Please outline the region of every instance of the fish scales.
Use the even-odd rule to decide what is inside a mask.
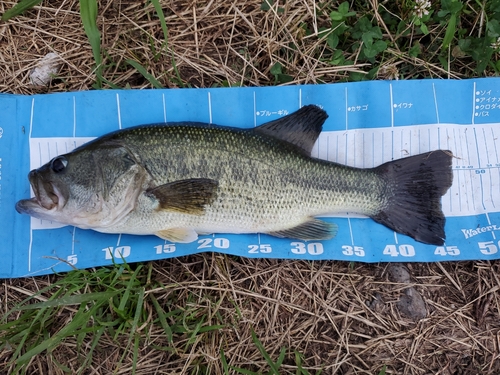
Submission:
[[[150,173],[156,185],[192,178],[210,178],[219,182],[216,200],[206,210],[203,216],[195,216],[181,213],[161,212],[153,219],[148,209],[124,223],[123,229],[134,226],[151,228],[154,219],[153,228],[164,228],[170,223],[198,228],[202,231],[211,231],[213,226],[252,233],[264,229],[272,231],[297,225],[307,217],[333,212],[353,210],[368,215],[377,212],[385,183],[374,172],[359,170],[332,163],[328,163],[302,155],[293,145],[244,130],[210,127],[200,124],[161,126],[133,129],[128,132],[120,133],[119,137],[129,145],[130,150],[140,156],[140,161]],[[140,225],[136,225],[135,220],[139,220]]]

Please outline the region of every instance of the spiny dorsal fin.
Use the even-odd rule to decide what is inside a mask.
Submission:
[[[202,215],[205,210],[205,206],[211,204],[215,199],[217,194],[218,182],[210,179],[198,178],[200,179],[189,179],[176,181],[159,186],[148,190],[147,194],[154,197],[158,200],[161,209],[197,215]]]
[[[310,155],[313,147],[318,137],[322,130],[322,125],[328,117],[325,111],[315,105],[307,105],[295,112],[282,118],[264,124],[254,129],[255,132],[273,137],[293,144],[299,147],[305,154]]]
[[[274,236],[282,238],[293,238],[303,240],[305,241],[310,240],[327,240],[335,237],[338,231],[338,226],[334,223],[328,223],[318,219],[312,218],[307,221],[295,227],[273,232],[266,233]]]

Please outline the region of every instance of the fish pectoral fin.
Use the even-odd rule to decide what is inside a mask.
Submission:
[[[155,233],[159,237],[167,241],[178,243],[190,243],[196,241],[198,238],[198,233],[194,229],[190,228],[169,228],[171,229],[162,230]]]
[[[293,238],[307,241],[308,240],[326,240],[331,239],[335,237],[338,231],[338,225],[334,223],[328,223],[324,221],[314,218],[310,218],[309,220],[295,227],[278,231],[266,233],[274,236],[284,238]]]
[[[325,111],[315,105],[306,105],[295,112],[279,119],[266,123],[254,129],[252,131],[279,139],[295,145],[306,155],[310,156],[313,147],[322,130],[323,124],[328,117]]]
[[[156,198],[159,202],[160,209],[196,215],[202,215],[205,211],[205,206],[211,204],[217,196],[218,182],[212,179],[196,178],[176,181],[162,185],[156,187],[148,190],[147,194]]]

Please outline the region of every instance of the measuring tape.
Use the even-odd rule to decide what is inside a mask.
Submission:
[[[147,261],[210,251],[249,257],[266,258],[382,262],[499,259],[500,212],[500,80],[496,78],[458,81],[431,80],[390,82],[382,81],[342,84],[254,88],[100,91],[27,96],[0,95],[0,104],[5,114],[0,125],[0,238],[5,256],[0,268],[0,277],[17,277],[52,273],[111,264],[125,260],[129,262]],[[446,218],[446,243],[442,246],[424,245],[366,218],[347,213],[322,219],[339,225],[339,232],[333,240],[307,242],[262,235],[229,235],[221,234],[202,236],[192,244],[173,244],[152,236],[112,235],[74,228],[17,214],[14,208],[15,202],[29,195],[28,172],[96,137],[111,131],[141,124],[181,121],[196,121],[241,127],[256,126],[289,114],[306,104],[317,104],[330,115],[311,155],[315,157],[362,168],[370,168],[391,160],[438,149],[453,151],[453,185],[441,201]]]

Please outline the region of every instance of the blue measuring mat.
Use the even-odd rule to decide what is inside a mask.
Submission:
[[[487,78],[461,81],[442,80],[378,81],[357,83],[276,87],[162,90],[95,91],[25,96],[0,94],[0,247],[0,277],[23,277],[104,265],[125,260],[129,262],[147,261],[210,251],[249,257],[376,262],[428,261],[498,259],[500,230],[500,78]],[[347,213],[321,219],[337,223],[340,232],[333,240],[305,242],[259,234],[249,235],[219,234],[202,236],[195,242],[188,244],[170,243],[153,236],[113,235],[75,228],[18,214],[15,210],[15,202],[33,195],[27,177],[28,172],[94,138],[115,130],[142,124],[178,121],[196,121],[240,127],[253,127],[289,114],[308,104],[317,104],[330,115],[311,155],[316,157],[362,168],[370,168],[391,160],[438,149],[447,149],[453,151],[453,185],[441,200],[446,218],[446,243],[442,246],[425,245],[391,230],[367,218]]]

